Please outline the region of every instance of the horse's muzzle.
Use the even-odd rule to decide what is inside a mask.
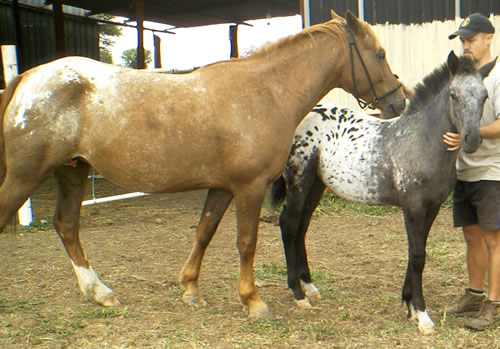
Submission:
[[[381,110],[381,115],[383,119],[388,119],[401,115],[405,109],[406,105],[406,103],[405,99],[401,99],[396,102],[386,104],[384,109]]]

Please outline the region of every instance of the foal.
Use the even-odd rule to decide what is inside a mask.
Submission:
[[[273,184],[272,201],[275,206],[282,200],[286,200],[280,219],[288,273],[288,282],[298,306],[311,306],[305,295],[312,298],[320,296],[312,283],[306,255],[305,236],[312,214],[318,204],[325,185],[337,195],[346,199],[367,204],[384,204],[402,207],[408,237],[409,259],[402,297],[408,307],[410,314],[418,317],[419,329],[423,332],[429,332],[434,326],[426,311],[422,291],[422,273],[424,268],[426,239],[431,226],[442,204],[453,188],[456,179],[455,162],[457,151],[451,153],[441,139],[446,131],[460,132],[462,147],[466,152],[474,152],[480,143],[479,125],[483,104],[487,96],[481,76],[474,68],[472,62],[463,57],[459,59],[451,52],[447,63],[425,78],[422,85],[417,86],[416,95],[405,114],[399,118],[390,120],[381,120],[340,106],[324,104],[316,107],[302,122],[296,130],[294,142],[283,176]]]

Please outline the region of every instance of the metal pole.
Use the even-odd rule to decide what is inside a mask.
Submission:
[[[302,0],[300,4],[301,4],[301,11],[303,22],[303,27],[306,28],[311,26],[310,9],[310,0]]]
[[[143,25],[144,17],[144,0],[136,0],[136,10],[137,30],[138,34],[137,51],[137,69],[145,69],[145,62],[144,39],[144,29]]]
[[[364,0],[358,0],[358,15],[359,19],[360,19],[364,21],[365,19],[365,15]]]

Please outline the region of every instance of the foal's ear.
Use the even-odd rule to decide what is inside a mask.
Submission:
[[[447,60],[447,64],[448,68],[452,75],[453,75],[456,73],[458,65],[458,58],[455,54],[453,50],[449,53]]]
[[[330,11],[331,15],[331,19],[342,19],[332,8]]]
[[[345,13],[345,18],[349,28],[350,28],[353,33],[362,33],[364,28],[361,24],[359,19],[349,10],[348,9]]]
[[[497,60],[497,58],[495,58],[495,59],[488,63],[484,65],[480,68],[478,70],[481,75],[483,79],[487,77],[495,65]]]

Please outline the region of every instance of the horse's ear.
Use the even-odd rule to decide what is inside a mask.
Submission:
[[[448,68],[452,75],[453,75],[456,73],[458,65],[458,58],[454,52],[455,51],[451,50],[448,56],[447,63]]]
[[[495,58],[495,59],[488,63],[484,65],[480,68],[478,70],[481,75],[483,79],[487,77],[495,65],[497,60],[497,58]]]
[[[349,27],[353,33],[362,33],[363,31],[363,27],[359,19],[349,10],[348,9],[345,13],[345,18]]]
[[[332,9],[330,10],[331,14],[331,19],[343,19]]]

